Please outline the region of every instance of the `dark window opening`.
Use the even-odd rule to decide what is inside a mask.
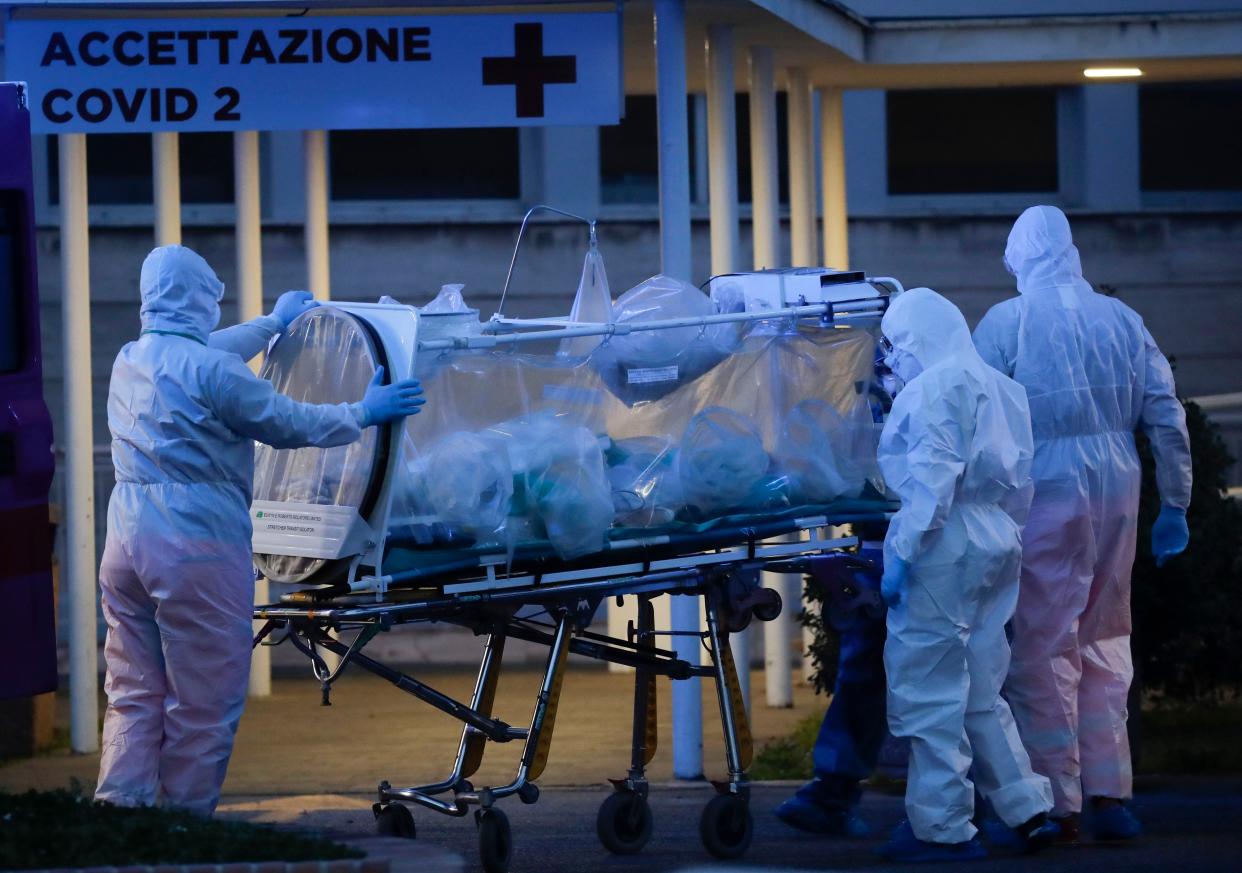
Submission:
[[[331,197],[336,200],[516,199],[520,197],[519,131],[515,128],[471,128],[458,129],[335,131],[330,132],[330,165]]]
[[[1140,132],[1140,176],[1142,189],[1149,191],[1242,191],[1242,81],[1211,83],[1143,85],[1139,90]]]
[[[154,195],[152,143],[150,134],[88,134],[86,142],[88,204],[95,205],[152,204]],[[232,137],[230,133],[181,133],[178,138],[182,204],[232,203],[234,199]],[[48,139],[49,199],[52,204],[59,204],[59,187],[58,138],[52,135]]]
[[[626,95],[624,106],[624,116],[618,125],[601,127],[600,134],[601,201],[608,204],[657,202],[659,174],[657,103],[654,95]],[[691,133],[693,129],[693,110],[691,105],[686,112]],[[693,142],[689,150],[693,161]]]
[[[752,184],[749,98],[745,95],[739,93],[736,104],[738,179],[738,191],[740,203],[752,203]],[[788,177],[787,101],[785,92],[778,92],[776,102],[777,152],[778,172],[778,201],[783,204],[788,203],[789,182]]]
[[[625,116],[619,125],[600,128],[601,197],[604,203],[654,203],[658,201],[659,168],[657,98],[651,95],[631,95],[625,99]],[[735,109],[737,132],[738,193],[740,202],[751,202],[749,103],[746,94],[737,94]],[[782,203],[788,202],[787,109],[786,95],[782,92],[777,94],[777,143],[779,198]],[[695,189],[699,173],[708,171],[698,166],[694,103],[690,97],[687,109],[691,190]]]
[[[891,91],[886,94],[888,186],[889,194],[927,194],[1056,192],[1058,185],[1056,89],[1048,88],[995,89]]]

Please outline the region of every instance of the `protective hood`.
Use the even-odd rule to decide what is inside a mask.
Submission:
[[[967,354],[972,356],[976,354],[966,321],[956,306],[933,290],[924,287],[913,289],[897,296],[884,315],[881,326],[883,332],[898,353],[910,356],[917,363],[919,371],[925,370],[947,358]]]
[[[1009,235],[1004,258],[1007,269],[1016,277],[1018,290],[1023,293],[1044,287],[1073,285],[1082,280],[1082,269],[1078,251],[1073,244],[1069,223],[1063,212],[1056,207],[1041,205],[1028,208],[1017,219]]]
[[[143,262],[140,277],[141,305],[140,319],[143,331],[161,331],[185,335],[204,343],[220,319],[219,300],[223,297],[224,286],[204,259],[191,249],[178,245],[155,247]]]

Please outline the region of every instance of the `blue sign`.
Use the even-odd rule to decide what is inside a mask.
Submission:
[[[526,15],[503,14],[268,18],[12,19],[7,24],[6,77],[29,83],[32,126],[36,133],[477,127],[616,124],[622,112],[620,20],[616,12],[566,12]]]

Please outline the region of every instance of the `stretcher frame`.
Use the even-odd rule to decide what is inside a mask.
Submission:
[[[287,641],[308,657],[327,706],[332,686],[351,664],[372,673],[464,724],[449,775],[437,782],[405,788],[381,781],[373,809],[380,833],[414,838],[417,829],[405,803],[459,818],[475,808],[483,867],[489,873],[507,872],[513,848],[508,822],[496,803],[512,795],[528,805],[538,800],[537,780],[547,764],[568,654],[635,668],[630,761],[625,777],[610,780],[615,790],[601,807],[597,827],[601,841],[614,853],[637,853],[651,836],[646,770],[657,750],[656,679],[710,678],[715,688],[724,739],[726,778],[711,782],[716,791],[703,813],[699,829],[707,852],[722,858],[740,857],[749,846],[752,829],[746,773],[754,757],[753,741],[729,638],[755,618],[771,621],[782,609],[778,593],[760,586],[760,571],[796,569],[812,557],[853,549],[858,540],[828,535],[834,525],[887,519],[891,513],[880,503],[875,511],[791,519],[777,527],[740,527],[721,534],[734,544],[689,555],[662,557],[657,551],[641,562],[625,561],[552,574],[518,572],[497,585],[491,564],[467,579],[423,580],[423,588],[387,589],[378,602],[372,592],[337,595],[318,603],[313,592],[296,592],[277,603],[256,608],[255,617],[264,623],[254,643],[278,644]],[[432,621],[462,626],[485,638],[470,701],[459,701],[363,652],[381,631]],[[512,638],[548,647],[548,653],[528,726],[514,726],[493,713],[505,642]],[[705,628],[688,631],[656,628],[652,600],[664,594],[702,598]],[[476,788],[470,781],[482,763],[487,743],[524,743],[514,778],[506,784]],[[637,620],[630,622],[625,639],[598,634],[589,628],[598,608],[607,597],[638,599]],[[657,644],[659,637],[695,637],[707,654],[706,663],[694,663]],[[549,620],[522,615],[522,608],[541,607]],[[356,632],[352,643],[335,636]],[[331,667],[325,652],[339,660]]]

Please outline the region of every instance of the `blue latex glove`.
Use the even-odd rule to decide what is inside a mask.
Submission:
[[[320,305],[318,301],[314,300],[311,292],[303,290],[291,290],[282,294],[275,305],[272,314],[281,320],[286,329],[298,317],[305,312]]]
[[[1185,510],[1169,505],[1162,505],[1161,510],[1153,527],[1151,537],[1152,551],[1157,567],[1162,567],[1168,559],[1184,551],[1189,543],[1189,532]]]
[[[905,597],[910,569],[910,563],[900,559],[886,560],[881,581],[881,594],[884,601],[889,608],[894,608],[900,604]]]
[[[382,384],[386,372],[382,366],[377,368],[375,375],[369,384],[361,404],[364,415],[363,427],[386,423],[393,420],[418,413],[425,402],[420,384],[417,379],[410,379],[387,385]]]

